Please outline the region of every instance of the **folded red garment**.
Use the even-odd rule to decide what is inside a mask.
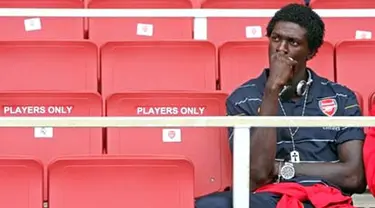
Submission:
[[[297,183],[292,183],[287,182],[283,183],[278,183],[266,185],[256,190],[256,192],[268,192],[282,195],[280,200],[278,203],[276,208],[302,208],[304,207],[302,203],[304,201],[310,201],[312,205],[316,208],[355,208],[352,204],[352,198],[348,196],[344,196],[341,191],[335,188],[320,184],[316,184],[312,186],[303,186]]]

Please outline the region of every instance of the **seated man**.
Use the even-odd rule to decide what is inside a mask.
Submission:
[[[365,142],[364,145],[363,156],[364,154],[364,164],[365,166],[367,183],[371,193],[375,198],[375,127],[372,127],[368,129]],[[375,105],[373,105],[370,112],[370,116],[375,116]]]
[[[352,202],[350,194],[363,192],[366,186],[363,168],[362,155],[362,150],[364,135],[363,128],[346,128],[334,127],[312,128],[251,128],[250,163],[250,204],[252,208],[275,208],[314,207],[318,208],[337,207],[352,207]],[[350,89],[319,76],[311,69],[307,68],[306,62],[314,57],[322,44],[325,30],[323,21],[311,8],[297,4],[289,4],[278,11],[270,21],[267,28],[267,35],[269,39],[269,68],[264,70],[260,76],[245,83],[233,92],[227,100],[227,110],[229,115],[254,116],[361,116],[360,109],[355,95]],[[232,193],[228,191],[205,196],[196,200],[196,208],[232,208]]]

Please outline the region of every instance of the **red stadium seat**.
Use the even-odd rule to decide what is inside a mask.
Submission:
[[[257,0],[248,0],[244,1],[238,0],[201,0],[203,7],[220,8],[226,9],[227,8],[232,8],[253,9],[278,9],[290,3],[297,3],[304,4],[304,0],[265,0],[261,2]]]
[[[148,208],[154,207],[173,208],[190,208],[194,207],[194,169],[190,161],[178,156],[171,157],[133,156],[115,157],[78,158],[59,160],[50,165],[49,170],[49,206],[55,208],[110,207],[117,208],[121,207]]]
[[[39,208],[43,207],[43,168],[42,164],[38,161],[31,159],[22,158],[14,157],[8,157],[0,156],[0,181],[1,185],[0,194],[0,207],[25,208]]]
[[[205,0],[191,0],[192,4],[192,7],[195,8],[200,8],[201,7],[201,3]]]
[[[82,40],[84,37],[84,18],[76,17],[63,17],[65,18],[57,17],[0,17],[0,26],[2,30],[0,34],[0,40],[74,40]],[[83,2],[79,0],[42,0],[44,1],[36,0],[0,0],[0,8],[67,8],[80,9],[84,8]]]
[[[38,128],[0,128],[0,136],[2,143],[0,146],[0,153],[3,155],[14,155],[33,156],[39,159],[45,164],[49,163],[54,157],[65,155],[79,155],[102,154],[102,132],[101,128],[60,128],[40,127]],[[26,116],[38,117],[43,116],[59,116],[63,117],[70,116],[102,116],[102,102],[101,98],[98,94],[90,93],[42,93],[20,92],[18,93],[0,93],[0,104],[2,108],[1,116],[13,117]]]
[[[0,67],[3,72],[0,78],[0,89],[4,91],[26,90],[31,91],[73,91],[98,92],[98,52],[97,48],[94,44],[87,42],[51,41],[4,41],[0,43]]]
[[[374,73],[372,67],[375,63],[373,56],[375,53],[375,41],[367,40],[360,40],[354,41],[344,41],[340,43],[336,46],[336,59],[337,81],[342,84],[347,86],[351,89],[361,94],[364,99],[364,114],[368,116],[368,100],[374,88],[368,86],[373,86],[374,82],[372,74]]]
[[[89,18],[89,38],[99,45],[109,41],[145,40],[163,40],[168,39],[170,40],[193,39],[193,18],[153,18],[155,17],[143,18],[135,17],[133,18]],[[192,7],[190,0],[155,0],[151,1],[147,0],[91,0],[88,7],[93,9],[104,8],[102,9],[111,8],[152,9],[191,9]]]
[[[240,41],[252,39],[257,39],[265,36],[266,32],[266,27],[271,17],[259,17],[255,18],[207,18],[207,39],[215,44],[220,47],[224,42],[229,41]],[[261,1],[257,0],[250,0],[246,1],[240,0],[207,0],[202,3],[202,8],[207,9],[274,9],[278,9],[283,6],[289,3],[302,3],[304,0],[265,0]]]
[[[374,39],[375,31],[374,17],[354,17],[356,18],[348,17],[323,17],[324,22],[326,27],[326,32],[325,39],[334,43],[342,40],[359,39]],[[375,8],[375,1],[371,0],[314,0],[311,1],[310,6],[315,9],[371,9]]]
[[[311,0],[309,5],[315,9],[316,8],[323,9],[358,9],[369,8],[373,8],[374,4],[375,3],[371,0],[360,0],[356,1],[350,0]]]
[[[185,156],[193,162],[195,169],[195,197],[213,192],[222,190],[230,185],[231,162],[227,132],[227,128],[150,128],[146,129],[140,128],[108,128],[108,154],[137,154],[166,155],[180,155]],[[136,92],[132,93],[125,93],[115,94],[109,97],[107,101],[107,116],[225,116],[225,106],[226,94],[214,92],[210,93],[198,92],[148,92]]]
[[[219,50],[221,90],[223,90],[228,93],[232,92],[234,89],[250,79],[259,76],[263,69],[268,67],[268,40],[254,40],[252,41],[246,41],[228,42],[222,46]],[[318,53],[308,64],[316,73],[329,79],[334,81],[334,48],[331,44],[326,42],[320,49]]]
[[[161,42],[155,41],[137,41],[135,42],[119,42],[109,43],[104,46],[101,51],[102,63],[102,92],[103,96],[107,96],[111,93],[124,92],[131,90],[216,90],[216,64],[215,47],[211,44],[207,42],[189,41],[165,41]]]

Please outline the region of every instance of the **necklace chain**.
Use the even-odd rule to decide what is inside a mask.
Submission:
[[[295,144],[294,137],[298,131],[299,129],[299,127],[296,128],[294,132],[293,132],[291,127],[290,126],[288,127],[292,142],[293,150],[293,151],[297,151],[296,150]],[[309,86],[308,85],[306,91],[305,95],[303,107],[301,116],[304,116],[307,103],[307,99],[309,90]],[[280,100],[279,98],[278,100],[279,104],[284,115],[285,116],[287,116],[286,112],[283,106],[281,101]]]

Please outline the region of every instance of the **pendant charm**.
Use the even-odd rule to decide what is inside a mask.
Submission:
[[[294,150],[295,151],[290,152],[290,156],[292,164],[293,163],[299,163],[300,161],[300,159],[299,152]]]

